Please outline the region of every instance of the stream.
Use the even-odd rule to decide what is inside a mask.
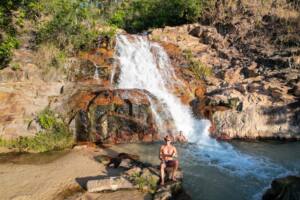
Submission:
[[[289,143],[269,142],[250,142],[234,141],[229,143],[236,151],[250,159],[249,163],[243,163],[246,161],[236,162],[237,167],[229,166],[227,168],[219,166],[218,160],[213,161],[209,161],[205,154],[200,154],[196,152],[199,151],[198,145],[175,145],[178,149],[180,165],[184,174],[184,180],[183,182],[185,190],[189,193],[194,200],[219,200],[223,199],[234,200],[252,200],[261,199],[263,193],[270,185],[273,178],[283,176],[290,174],[300,174],[300,142]],[[116,150],[139,155],[142,161],[154,164],[159,164],[158,155],[160,144],[156,143],[152,144],[126,144],[113,147]],[[254,161],[258,162],[259,166],[250,166]],[[228,144],[226,141],[220,143]]]

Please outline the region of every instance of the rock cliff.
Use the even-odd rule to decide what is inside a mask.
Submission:
[[[209,23],[203,24],[192,24],[175,27],[166,27],[162,29],[154,29],[150,35],[151,39],[158,42],[164,46],[168,52],[178,75],[188,83],[195,95],[195,99],[188,99],[195,115],[200,118],[209,118],[212,122],[211,135],[222,139],[243,138],[250,139],[269,138],[300,139],[300,113],[299,86],[300,82],[299,43],[300,39],[297,33],[300,29],[299,23],[299,11],[293,11],[288,15],[283,15],[278,12],[272,12],[264,11],[258,15],[259,4],[249,5],[245,4],[241,12],[236,15],[230,15],[226,17],[216,17]],[[201,72],[203,76],[196,82],[197,76],[191,66],[191,61],[200,63]],[[285,23],[288,19],[292,30],[286,34]],[[211,75],[205,72],[212,70]]]

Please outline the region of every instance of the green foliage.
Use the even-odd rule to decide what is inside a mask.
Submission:
[[[167,25],[177,25],[181,24],[194,22],[198,20],[201,15],[204,4],[207,0],[151,0],[153,1],[145,0],[134,0],[127,3],[123,3],[115,10],[110,15],[110,23],[118,26],[119,27],[123,28],[129,32],[139,32],[145,30],[149,28],[159,27],[163,27]]]
[[[17,24],[21,22],[27,15],[29,8],[28,10],[28,5],[37,0],[25,0],[27,1],[21,0],[1,0],[0,9],[0,30],[4,30],[7,33],[14,35],[16,34],[16,30],[14,26],[15,25],[13,22],[13,17],[17,17],[16,22]]]
[[[44,152],[54,150],[59,150],[67,148],[73,145],[73,135],[69,132],[68,128],[61,119],[55,116],[55,113],[47,109],[43,111],[38,115],[38,121],[40,125],[43,129],[42,131],[38,133],[33,137],[20,137],[16,139],[10,140],[5,140],[0,138],[0,146],[5,146],[5,147],[18,149],[20,151],[27,151]]]
[[[0,69],[6,68],[11,59],[13,49],[18,47],[19,43],[16,37],[17,31],[17,27],[22,27],[24,23],[25,18],[29,17],[28,12],[29,14],[29,5],[37,0],[1,0],[0,7]]]
[[[97,43],[97,38],[100,32],[96,27],[97,23],[99,23],[100,15],[99,10],[91,5],[88,0],[54,0],[52,1],[42,1],[44,6],[43,11],[46,15],[50,15],[51,19],[45,23],[39,28],[37,40],[38,43],[45,42],[51,42],[61,49],[66,49],[67,47],[69,51],[88,50],[96,47]]]
[[[38,115],[38,121],[42,128],[48,130],[52,128],[57,124],[58,124],[57,120],[53,112],[48,109],[47,109],[43,111]]]
[[[131,176],[130,178],[136,186],[137,184],[140,190],[146,190],[151,193],[155,193],[155,192],[157,188],[157,183],[156,179],[151,176],[141,176],[141,174],[137,173],[136,173],[132,175]]]
[[[213,74],[212,69],[204,64],[198,60],[195,59],[191,51],[192,50],[188,50],[184,52],[184,57],[186,58],[189,63],[190,68],[194,74],[196,78],[200,80],[205,78],[206,77],[211,76]]]
[[[11,59],[13,49],[18,47],[19,46],[19,42],[16,38],[12,36],[8,36],[8,37],[1,41],[1,37],[0,40],[0,69],[4,68],[8,64]]]
[[[17,71],[21,69],[20,64],[18,63],[10,63],[10,64],[12,70]]]

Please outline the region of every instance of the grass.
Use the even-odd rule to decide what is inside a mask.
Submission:
[[[0,138],[0,146],[10,148],[16,149],[21,152],[26,151],[41,152],[45,152],[55,150],[60,150],[71,147],[74,142],[73,137],[68,128],[66,124],[53,112],[47,109],[38,114],[37,120],[41,127],[42,127],[42,131],[38,132],[34,137],[20,137],[15,139],[7,140]]]
[[[156,179],[151,176],[147,176],[147,177],[140,175],[142,174],[137,173],[132,175],[131,175],[130,179],[133,181],[136,186],[137,184],[140,190],[149,192],[153,194],[156,191],[157,187],[157,183]]]
[[[194,58],[194,57],[191,50],[187,50],[183,52],[183,54],[186,60],[188,61],[189,65],[190,68],[193,73],[198,80],[202,80],[205,79],[205,78],[213,75],[213,73],[212,69],[198,60]]]
[[[61,50],[51,43],[45,43],[40,45],[35,54],[35,60],[38,67],[42,69],[46,70],[49,68],[63,68],[65,64],[66,60],[66,53],[62,50]]]
[[[10,63],[11,68],[13,71],[17,71],[21,69],[21,67],[19,63]]]

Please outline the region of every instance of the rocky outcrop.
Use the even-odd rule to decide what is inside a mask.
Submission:
[[[175,27],[166,27],[162,29],[154,29],[149,37],[162,44],[167,50],[178,77],[184,80],[184,83],[189,85],[194,96],[188,99],[196,118],[208,118],[212,121],[211,135],[221,139],[228,139],[237,138],[252,139],[263,138],[300,139],[300,113],[299,94],[300,70],[298,65],[299,47],[294,45],[290,46],[275,42],[271,32],[275,34],[285,30],[281,20],[275,22],[264,17],[263,26],[259,28],[255,25],[253,10],[245,6],[239,15],[235,16],[225,23],[221,19],[209,25],[198,24],[192,24]],[[187,58],[183,56],[187,51],[194,60],[201,62],[207,68],[213,70],[213,76],[203,76],[203,80],[195,81],[196,77],[190,67]],[[278,26],[278,30],[268,29],[273,26]]]
[[[15,82],[0,83],[0,137],[7,139],[12,139],[16,138],[20,136],[33,136],[40,130],[40,126],[36,122],[35,120],[37,113],[41,112],[49,103],[49,97],[52,96],[59,95],[63,83],[56,82],[52,82],[46,83],[42,81],[38,80],[34,80],[30,81],[21,82]]]
[[[167,174],[166,178],[167,180],[164,186],[159,186],[160,180],[160,175],[159,166],[154,166],[150,164],[141,162],[137,158],[138,156],[133,155],[124,153],[120,153],[117,157],[113,158],[109,158],[109,160],[119,160],[118,165],[113,167],[118,168],[125,170],[118,176],[105,177],[95,180],[91,180],[87,182],[87,191],[92,192],[113,191],[121,189],[138,189],[144,192],[152,194],[154,200],[159,200],[178,199],[187,200],[191,199],[188,194],[184,190],[182,184],[183,174],[180,169],[177,171],[176,176],[177,181],[175,182],[170,180],[170,169],[166,170]],[[106,159],[107,161],[108,156],[97,156],[97,160],[104,164]],[[109,168],[111,162],[106,164]]]
[[[103,89],[89,86],[89,87],[78,89],[71,95],[69,97],[65,96],[66,100],[56,100],[64,103],[59,103],[55,109],[64,116],[65,120],[70,123],[78,141],[86,141],[106,143],[119,143],[141,141],[150,141],[158,139],[158,133],[154,117],[150,105],[149,98],[156,99],[147,91],[135,89],[129,90],[115,89],[117,90]],[[56,106],[54,99],[52,107]]]
[[[300,177],[293,176],[289,176],[287,177],[275,179],[272,183],[271,188],[267,190],[263,196],[263,200],[275,200],[273,199],[280,200],[296,200],[300,199]]]
[[[39,52],[26,47],[24,42],[20,49],[15,50],[12,63],[19,64],[14,67],[8,67],[0,71],[0,137],[7,140],[16,138],[20,136],[34,136],[42,129],[37,122],[37,114],[50,105],[58,105],[65,101],[71,95],[75,93],[81,87],[110,87],[110,75],[112,67],[113,57],[113,49],[98,48],[90,52],[82,52],[76,57],[72,57],[67,59],[63,66],[59,66],[59,68],[49,67],[43,57]]]

